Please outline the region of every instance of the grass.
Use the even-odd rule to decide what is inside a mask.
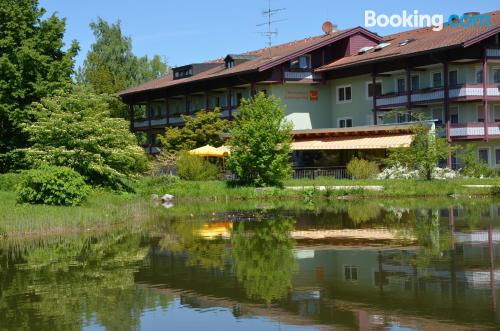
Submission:
[[[296,191],[278,188],[257,189],[253,187],[229,187],[224,181],[186,181],[174,180],[169,176],[140,178],[133,183],[137,193],[115,193],[103,190],[94,190],[85,203],[76,207],[65,207],[16,204],[14,188],[16,180],[16,175],[0,175],[0,236],[40,236],[52,234],[65,234],[92,231],[102,231],[118,226],[143,227],[146,223],[173,217],[190,217],[206,219],[206,215],[220,213],[226,211],[284,208],[290,210],[295,209],[319,210],[323,208],[342,208],[356,204],[363,210],[362,203],[390,203],[396,205],[422,205],[423,202],[442,207],[452,204],[472,202],[480,196],[486,198],[500,191],[487,188],[467,188],[462,186],[468,184],[481,184],[500,185],[500,179],[461,179],[440,181],[392,180],[339,180],[327,178],[319,178],[315,180],[288,180],[284,186],[383,185],[384,191],[353,190],[331,190],[321,191],[312,189],[303,191]],[[162,195],[168,193],[176,197],[173,209],[156,208],[150,199],[152,194]],[[448,199],[451,195],[456,199]],[[406,197],[405,203],[400,202]]]

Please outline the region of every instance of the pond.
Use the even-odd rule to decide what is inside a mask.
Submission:
[[[142,229],[118,228],[99,234],[84,234],[11,240],[5,239],[0,243],[0,330],[269,330],[425,330],[500,329],[500,269],[495,267],[500,263],[500,201],[478,199],[473,201],[344,201],[321,205],[299,202],[281,206],[259,206],[255,209],[235,207],[217,211],[217,204],[192,209],[205,211],[196,213],[175,212],[176,206],[164,211],[145,223]]]

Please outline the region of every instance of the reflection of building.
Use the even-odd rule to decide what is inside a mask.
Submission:
[[[500,314],[495,302],[500,286],[500,268],[496,269],[500,255],[500,231],[495,229],[472,231],[454,229],[454,249],[435,253],[424,247],[378,247],[320,246],[302,245],[292,251],[298,268],[292,277],[292,288],[287,296],[282,299],[274,310],[267,310],[247,299],[245,290],[233,275],[231,258],[224,270],[196,266],[188,266],[185,262],[187,258],[186,254],[157,250],[151,258],[151,269],[137,273],[137,281],[154,286],[160,284],[169,288],[189,292],[192,297],[182,302],[202,307],[208,303],[200,303],[198,297],[210,298],[210,304],[220,304],[229,307],[238,307],[236,314],[241,315],[261,314],[290,324],[332,326],[354,328],[384,328],[395,325],[413,328],[457,329],[462,323],[474,323],[478,326],[494,326]],[[214,226],[215,229],[227,228],[227,225]],[[445,323],[436,321],[450,321]]]

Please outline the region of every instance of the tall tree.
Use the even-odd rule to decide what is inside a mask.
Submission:
[[[90,85],[94,91],[99,94],[104,93],[113,94],[129,87],[161,76],[168,72],[168,66],[160,56],[156,55],[150,60],[147,56],[139,57],[135,56],[132,51],[132,41],[130,37],[123,35],[121,27],[120,21],[110,24],[101,18],[97,18],[90,26],[96,39],[89,52],[83,66],[80,70],[77,78],[81,82]]]
[[[240,183],[258,186],[281,185],[284,179],[290,176],[291,172],[290,156],[291,148],[290,144],[292,139],[291,133],[292,125],[285,117],[285,111],[280,105],[280,100],[273,97],[268,97],[261,92],[255,97],[249,100],[243,99],[239,108],[240,112],[231,126],[229,143],[231,147],[231,154],[227,165],[233,172]]]
[[[27,133],[21,130],[21,126],[31,120],[27,107],[31,103],[49,95],[55,90],[67,87],[71,84],[74,62],[73,58],[79,50],[78,43],[74,40],[68,49],[64,50],[63,36],[65,31],[65,20],[53,15],[43,18],[46,11],[40,7],[37,0],[1,0],[0,5],[0,172],[7,169],[2,169],[2,165],[10,163],[6,154],[13,149],[26,146],[27,142]]]

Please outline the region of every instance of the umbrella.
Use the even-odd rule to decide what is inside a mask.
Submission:
[[[205,157],[224,157],[229,155],[230,154],[229,149],[227,146],[222,146],[217,148],[210,145],[206,145],[189,151],[190,154]]]

